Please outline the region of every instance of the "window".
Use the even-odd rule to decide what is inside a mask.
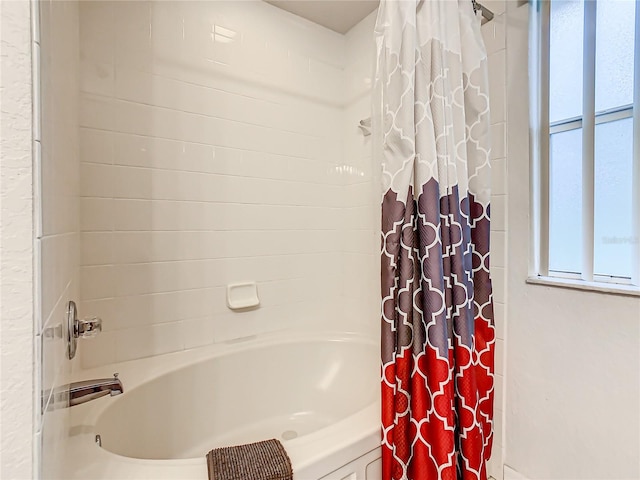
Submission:
[[[536,232],[537,236],[536,275],[592,284],[626,285],[636,291],[640,283],[640,243],[638,235],[640,220],[640,3],[634,0],[540,0],[540,8],[537,68],[540,88],[534,98],[537,105],[537,144],[533,152],[538,164],[534,176],[537,180]]]

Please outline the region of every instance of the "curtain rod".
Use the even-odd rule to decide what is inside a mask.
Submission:
[[[479,10],[480,11],[483,17],[487,22],[492,20],[494,17],[494,13],[476,0],[470,0],[472,1],[473,9],[476,14]]]

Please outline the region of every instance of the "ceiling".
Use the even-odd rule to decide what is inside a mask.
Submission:
[[[342,34],[346,33],[350,29],[378,7],[379,0],[266,0],[268,3]]]

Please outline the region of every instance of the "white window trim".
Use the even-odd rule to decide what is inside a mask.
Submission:
[[[528,283],[614,294],[640,296],[640,243],[634,250],[632,279],[599,275],[593,273],[594,251],[594,140],[596,124],[634,117],[633,174],[633,204],[638,215],[634,215],[633,237],[640,238],[640,49],[636,48],[634,62],[634,104],[595,114],[595,36],[592,31],[595,25],[596,2],[585,2],[583,44],[584,51],[583,74],[583,116],[549,124],[550,0],[533,1],[533,19],[530,40],[531,52],[530,71],[537,86],[531,93],[531,199],[531,230],[533,234]],[[549,271],[549,166],[550,134],[576,129],[583,128],[583,262],[583,274]],[[640,7],[636,7],[636,36],[640,35]]]
[[[637,287],[610,283],[592,282],[587,282],[580,280],[565,279],[556,277],[545,277],[538,276],[527,278],[526,283],[528,284],[563,288],[586,291],[626,296],[640,297],[640,289]]]

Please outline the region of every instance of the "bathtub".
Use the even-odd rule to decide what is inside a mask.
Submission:
[[[71,433],[67,450],[73,468],[66,476],[77,479],[208,479],[205,454],[213,448],[274,438],[281,440],[291,459],[295,480],[337,479],[374,480],[379,476],[379,350],[376,342],[354,334],[280,334],[261,336],[234,343],[221,344],[82,371],[81,379],[108,377],[117,371],[124,386],[125,394],[96,400],[71,408]],[[96,443],[96,435],[100,436],[102,447]]]

